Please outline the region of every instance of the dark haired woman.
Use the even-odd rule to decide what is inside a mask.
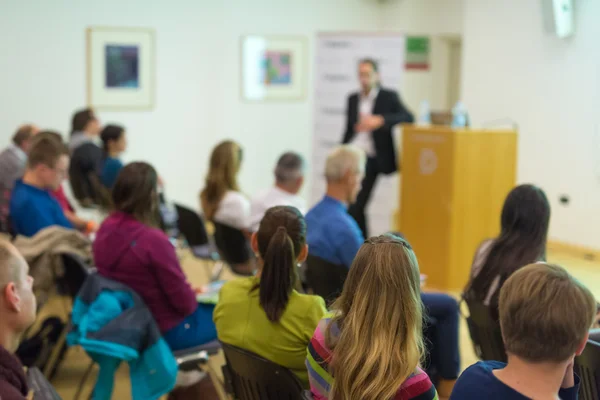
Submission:
[[[125,130],[122,126],[114,125],[108,125],[101,131],[101,137],[103,144],[104,157],[99,175],[101,181],[104,186],[110,189],[112,188],[123,165],[119,157],[125,150],[127,145]]]
[[[186,279],[180,265],[173,246],[166,235],[156,227],[158,200],[157,189],[158,177],[153,167],[145,163],[137,162],[126,165],[119,175],[112,191],[112,198],[115,210],[102,224],[97,234],[93,247],[95,263],[101,275],[127,285],[140,295],[153,315],[165,339],[173,351],[199,345],[215,339],[216,333],[212,318],[213,306],[198,304],[195,293]]]
[[[306,349],[316,327],[326,311],[324,300],[318,296],[300,294],[295,289],[298,280],[297,266],[307,258],[308,248],[305,242],[306,234],[306,226],[303,216],[296,208],[288,206],[279,206],[268,209],[261,222],[258,232],[254,233],[251,241],[252,247],[258,258],[258,272],[255,277],[243,278],[228,282],[223,287],[214,314],[219,339],[226,343],[243,348],[291,370],[308,388],[308,379],[305,365]]]
[[[501,233],[497,238],[485,241],[477,250],[472,267],[471,278],[464,291],[464,296],[467,301],[474,301],[481,302],[497,311],[500,289],[506,280],[517,270],[534,262],[546,260],[546,246],[550,215],[550,206],[546,196],[542,189],[532,185],[526,184],[515,187],[508,195],[504,204],[501,216]]]

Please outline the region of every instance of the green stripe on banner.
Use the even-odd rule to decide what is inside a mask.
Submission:
[[[410,69],[429,69],[429,64],[430,42],[429,37],[414,36],[412,37],[407,37],[406,42],[405,68]]]

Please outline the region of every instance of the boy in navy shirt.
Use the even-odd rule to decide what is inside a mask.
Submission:
[[[578,399],[579,379],[573,372],[574,357],[583,351],[596,313],[596,302],[590,291],[559,266],[537,263],[521,268],[511,276],[502,287],[499,302],[500,323],[508,359],[508,364],[494,361],[479,362],[466,370],[457,381],[450,400],[469,400],[473,399],[500,400],[552,399],[573,400]]]
[[[10,203],[10,220],[15,234],[31,237],[43,229],[50,226],[61,226],[67,228],[72,228],[72,224],[67,219],[58,202],[49,191],[56,190],[67,176],[69,160],[67,148],[63,143],[50,135],[40,135],[33,143],[29,152],[27,168],[22,179],[17,181],[12,192]]]

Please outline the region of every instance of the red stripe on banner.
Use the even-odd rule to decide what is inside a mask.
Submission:
[[[429,64],[425,63],[406,63],[405,66],[406,69],[410,69],[427,70],[429,69]]]

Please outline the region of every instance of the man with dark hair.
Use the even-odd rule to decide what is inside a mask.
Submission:
[[[397,171],[397,165],[394,140],[393,139],[393,127],[400,123],[412,123],[414,118],[410,111],[404,106],[396,91],[380,87],[379,67],[376,61],[372,59],[362,59],[358,65],[358,74],[361,87],[360,91],[349,96],[346,112],[346,127],[342,143],[352,143],[366,152],[367,156],[365,175],[362,184],[362,188],[358,195],[355,203],[351,205],[348,211],[356,220],[363,233],[364,237],[369,237],[365,210],[379,174],[391,174]]]
[[[65,216],[57,200],[52,196],[51,191],[57,190],[66,177],[69,163],[68,151],[63,143],[50,135],[46,135],[42,132],[39,139],[35,140],[29,152],[29,156],[25,173],[22,179],[17,181],[13,190],[10,202],[10,214],[12,226],[14,233],[30,237],[46,227],[56,225],[68,228],[72,228],[71,224]]]
[[[96,186],[93,181],[98,179],[98,174],[104,153],[97,143],[101,128],[98,120],[92,109],[87,108],[79,111],[74,114],[72,120],[71,138],[69,144],[69,149],[71,153],[71,162],[69,172],[70,181],[73,191],[74,196],[82,205],[87,206],[99,203],[96,191]]]
[[[251,200],[250,231],[256,232],[265,213],[270,208],[276,206],[292,206],[296,208],[304,215],[306,211],[306,201],[298,195],[304,181],[304,176],[305,162],[301,155],[294,152],[285,152],[279,159],[274,171],[275,179],[275,185],[269,189],[260,193]]]
[[[33,280],[29,274],[29,266],[13,245],[4,240],[0,240],[0,399],[10,400],[25,399],[29,391],[23,367],[21,363],[14,353],[17,349],[22,335],[34,322],[36,317],[36,299],[33,293]]]

